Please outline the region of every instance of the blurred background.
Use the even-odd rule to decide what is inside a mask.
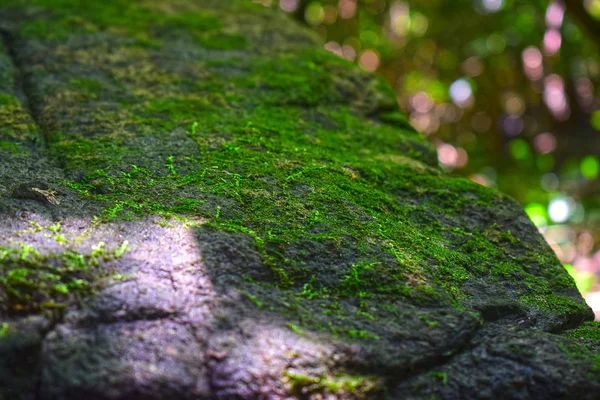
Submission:
[[[252,0],[268,7],[277,7],[312,27],[324,39],[325,49],[384,76],[396,92],[401,106],[413,125],[437,147],[439,165],[450,174],[464,176],[483,185],[497,188],[518,200],[562,261],[600,320],[600,89],[600,0],[532,1],[492,0]]]

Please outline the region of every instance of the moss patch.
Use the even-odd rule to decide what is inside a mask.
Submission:
[[[66,41],[73,33],[124,32],[130,35],[139,44],[150,47],[159,47],[163,44],[160,38],[165,36],[165,29],[169,29],[169,35],[182,35],[191,36],[196,43],[208,49],[242,49],[247,45],[246,37],[224,30],[220,18],[197,8],[189,12],[173,14],[152,2],[128,2],[120,0],[109,0],[100,7],[75,0],[36,0],[33,4],[52,13],[51,18],[39,18],[23,23],[18,31],[23,37],[59,41]]]
[[[505,307],[512,313],[544,315],[558,320],[579,320],[590,316],[572,281],[516,203],[495,191],[463,179],[448,179],[437,167],[435,151],[399,116],[393,93],[378,79],[323,51],[312,50],[313,44],[292,29],[279,35],[269,29],[269,18],[258,12],[245,13],[241,1],[226,24],[208,12],[182,7],[171,10],[158,1],[131,2],[111,0],[98,9],[80,2],[34,0],[34,5],[51,10],[22,23],[18,33],[25,43],[44,43],[43,56],[25,46],[22,58],[32,91],[38,94],[50,153],[60,162],[68,177],[62,184],[76,190],[82,199],[102,206],[102,221],[129,220],[152,215],[205,221],[205,228],[250,239],[266,273],[250,280],[240,280],[240,288],[254,304],[299,318],[301,324],[368,341],[394,338],[394,328],[379,333],[377,321],[392,320],[397,309],[449,307],[462,311]],[[254,19],[256,29],[248,32],[251,46],[238,36],[246,18]],[[285,39],[296,44],[293,52],[277,44]],[[14,130],[23,124],[13,119],[5,125]]]
[[[582,343],[595,346],[600,348],[600,322],[596,321],[591,321],[583,324],[578,328],[567,331],[565,334],[567,337]]]
[[[103,242],[98,243],[88,252],[83,253],[74,249],[72,241],[68,239],[60,233],[61,228],[59,223],[46,227],[33,223],[29,232],[45,232],[62,247],[62,251],[45,254],[27,242],[15,242],[9,246],[0,246],[0,302],[2,311],[8,313],[27,313],[45,309],[62,308],[71,298],[89,293],[92,289],[92,282],[97,274],[92,270],[100,265],[121,257],[128,249],[126,241],[120,247],[108,250]]]
[[[571,360],[579,367],[588,372],[586,378],[589,379],[596,379],[600,378],[600,355],[597,349],[593,349],[588,346],[582,344],[569,342],[563,342],[558,344],[559,349]]]
[[[0,94],[0,139],[7,141],[36,141],[38,137],[37,128],[29,115],[15,96],[4,94]]]
[[[290,370],[286,370],[284,379],[284,382],[292,394],[300,398],[317,396],[320,395],[324,396],[331,395],[338,396],[345,399],[361,399],[374,398],[382,393],[381,380],[375,377],[359,376],[355,376],[346,374],[328,375],[320,375],[316,376],[304,374]]]

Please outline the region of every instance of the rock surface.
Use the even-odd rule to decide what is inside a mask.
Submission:
[[[248,1],[66,0],[0,0],[0,379],[0,399],[362,399],[366,398],[417,399],[598,399],[600,391],[600,329],[573,282],[516,202],[495,191],[465,180],[448,178],[437,168],[435,152],[398,113],[394,95],[382,81],[319,49],[317,39],[279,14]]]

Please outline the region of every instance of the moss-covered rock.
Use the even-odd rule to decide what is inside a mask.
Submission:
[[[488,397],[514,393],[514,399],[560,397],[576,385],[583,396],[596,387],[590,378],[560,382],[555,372],[562,367],[587,377],[596,374],[596,349],[557,335],[594,317],[573,282],[516,202],[497,192],[466,180],[449,178],[438,169],[434,149],[410,127],[398,111],[394,95],[381,80],[320,49],[315,38],[282,15],[247,1],[154,1],[0,0],[0,215],[0,355],[0,398],[33,398],[35,386],[39,398],[324,398],[433,398],[485,398],[476,388],[490,382]],[[27,365],[14,369],[11,361],[25,348],[32,354]],[[548,368],[526,377],[513,371],[516,363],[527,369]],[[541,343],[541,351],[532,355],[530,347]],[[16,340],[25,334],[31,334],[31,341]]]

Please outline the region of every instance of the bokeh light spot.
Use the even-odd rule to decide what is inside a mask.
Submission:
[[[419,92],[413,96],[411,100],[411,104],[414,110],[420,113],[426,113],[430,111],[434,105],[433,102],[425,92]]]
[[[407,3],[401,2],[394,2],[390,8],[390,25],[392,30],[396,35],[401,37],[406,36],[411,26],[411,21],[409,11],[409,7]]]
[[[464,74],[470,77],[475,77],[481,75],[484,71],[484,66],[480,58],[475,56],[473,56],[466,59],[462,64],[462,70]]]
[[[439,120],[428,113],[423,113],[415,112],[411,113],[410,120],[412,126],[418,131],[423,134],[428,135],[436,131],[439,127]]]
[[[533,69],[541,67],[543,61],[543,57],[539,49],[535,47],[531,46],[524,50],[522,55],[523,61],[527,68]]]
[[[591,114],[590,121],[591,126],[597,131],[600,131],[600,110],[596,110],[598,111],[595,111]]]
[[[581,77],[576,80],[575,85],[575,89],[579,98],[579,102],[586,108],[593,105],[594,101],[594,85],[592,81],[587,77]]]
[[[485,175],[481,174],[474,174],[469,177],[470,180],[483,186],[489,187],[493,185],[491,183]]]
[[[280,0],[279,4],[281,9],[286,12],[290,12],[289,13],[293,12],[298,8],[299,4],[299,0]]]
[[[482,5],[485,9],[486,11],[491,12],[496,12],[502,9],[504,2],[503,0],[481,0]]]
[[[457,148],[457,150],[456,168],[461,168],[465,167],[468,163],[469,158],[466,150],[462,148]]]
[[[560,223],[565,222],[568,218],[570,214],[570,208],[569,204],[567,200],[563,198],[558,198],[551,201],[548,207],[548,214],[551,220],[555,222]]]
[[[308,24],[315,26],[320,24],[324,21],[325,13],[323,6],[318,2],[311,2],[307,7],[305,11],[305,19]]]
[[[530,80],[538,80],[542,78],[544,70],[543,67],[543,57],[541,51],[536,47],[530,46],[525,49],[522,53],[523,67],[525,73]]]
[[[523,119],[515,115],[508,115],[503,119],[502,123],[502,127],[505,133],[509,136],[514,136],[518,135],[523,131],[524,127],[524,123]]]
[[[590,231],[584,230],[579,236],[577,243],[577,249],[580,254],[587,254],[591,252],[594,248],[595,240],[593,235]]]
[[[375,51],[371,50],[366,50],[361,54],[359,59],[359,63],[361,67],[368,71],[376,71],[379,66],[380,62],[379,55]]]
[[[531,156],[529,145],[525,140],[521,139],[516,139],[511,141],[509,145],[509,150],[514,159],[519,160],[525,160],[530,158]]]
[[[558,190],[559,186],[560,183],[559,178],[555,173],[549,172],[544,174],[541,178],[540,183],[542,189],[548,192],[552,192]]]
[[[460,105],[468,101],[472,94],[472,90],[471,86],[467,80],[463,79],[459,79],[453,83],[450,87],[450,95],[453,101],[458,105]]]
[[[454,146],[449,144],[445,143],[437,146],[438,159],[441,166],[447,168],[452,169],[456,167],[458,159],[458,153]]]
[[[562,37],[560,33],[557,29],[550,29],[545,32],[543,43],[544,43],[544,49],[547,54],[552,55],[558,52],[561,46],[562,42]]]
[[[565,10],[563,5],[558,2],[554,1],[548,7],[546,13],[546,23],[549,28],[553,28],[557,29],[561,27],[563,20]]]
[[[410,30],[415,36],[419,37],[425,35],[428,29],[429,25],[429,21],[427,17],[420,13],[414,13],[411,19]]]
[[[504,106],[506,111],[510,114],[517,116],[523,116],[526,107],[525,102],[521,96],[513,92],[509,92],[504,95]]]
[[[583,176],[588,179],[593,179],[597,178],[600,172],[600,164],[597,157],[589,155],[585,157],[581,160],[580,169]]]
[[[342,47],[336,42],[333,41],[329,42],[324,45],[324,49],[330,52],[339,56],[343,56],[342,49]]]
[[[540,153],[548,153],[553,152],[556,148],[557,142],[555,136],[550,133],[541,133],[535,137],[534,142],[534,146],[536,151]]]
[[[564,121],[570,116],[570,110],[565,89],[563,78],[556,74],[551,74],[544,81],[544,100],[549,109],[557,120]]]
[[[337,20],[338,14],[338,10],[337,8],[330,5],[328,5],[324,7],[324,16],[323,23],[329,25],[334,24]]]
[[[600,0],[584,0],[584,5],[588,12],[597,19],[600,18]]]
[[[345,43],[342,47],[342,53],[343,57],[350,61],[354,61],[356,58],[357,54],[355,49],[353,46],[346,44]]]
[[[343,19],[347,19],[351,18],[355,15],[357,7],[357,5],[356,0],[340,0],[338,4],[339,14],[339,16]]]
[[[505,50],[506,46],[506,41],[503,36],[497,33],[493,33],[495,34],[490,35],[486,41],[486,44],[489,52],[493,54],[499,54],[503,52]]]
[[[375,31],[371,30],[362,30],[359,35],[359,38],[362,45],[366,47],[372,46],[376,46],[379,42],[379,37],[377,33]]]

